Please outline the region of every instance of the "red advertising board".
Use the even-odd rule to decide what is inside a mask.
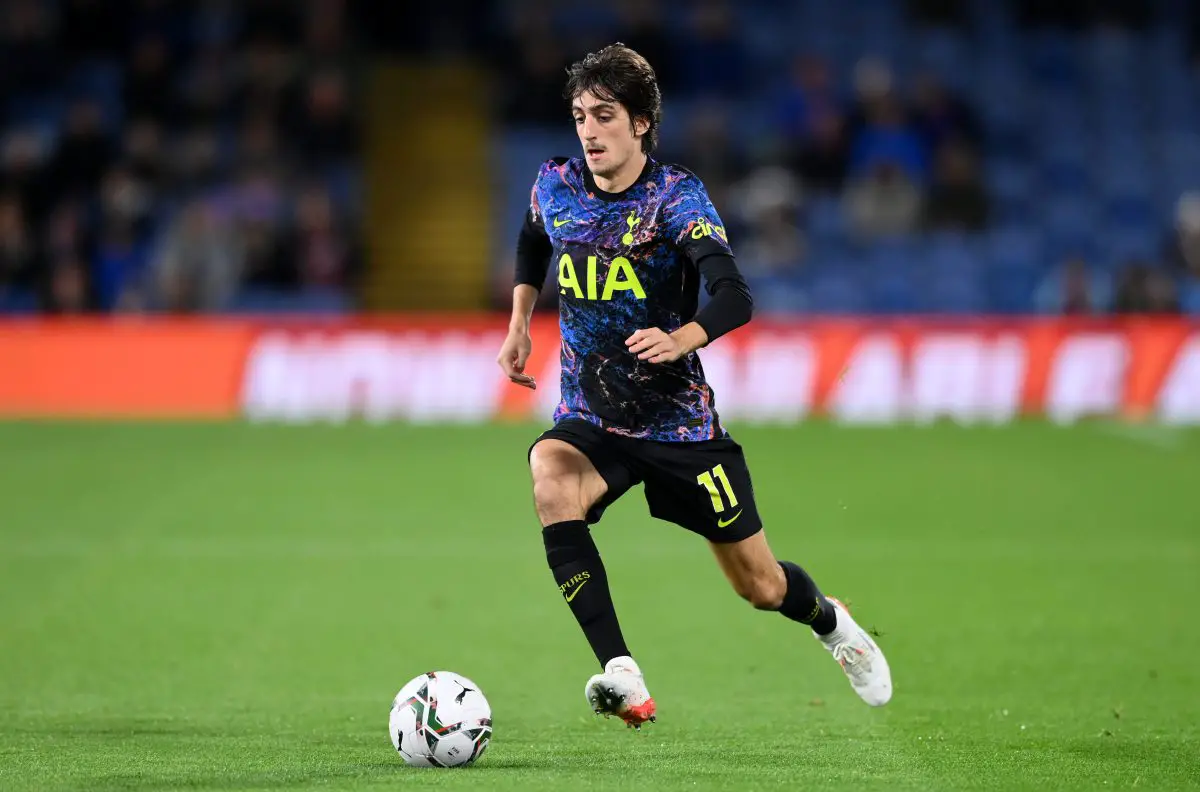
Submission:
[[[537,392],[510,385],[494,362],[506,325],[506,317],[440,315],[321,321],[182,319],[11,320],[0,322],[0,417],[167,418],[236,418],[289,421],[392,420],[437,421],[548,418],[557,399],[558,333],[554,319],[540,316],[533,329],[535,353],[527,368],[540,382]],[[1129,319],[1120,321],[847,319],[843,320],[755,321],[700,353],[724,418],[737,420],[789,422],[817,415],[857,423],[951,419],[967,422],[1002,422],[1021,415],[1043,415],[1061,423],[1102,414],[1179,423],[1200,422],[1200,323],[1177,320]]]

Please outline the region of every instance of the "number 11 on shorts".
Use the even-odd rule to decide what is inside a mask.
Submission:
[[[714,511],[719,513],[726,508],[722,499],[715,480],[719,480],[728,500],[728,508],[737,507],[738,502],[722,465],[718,464],[712,470],[701,473],[697,478],[697,482],[705,487],[711,498]]]

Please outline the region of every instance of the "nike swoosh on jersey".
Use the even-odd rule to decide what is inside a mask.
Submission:
[[[590,581],[584,580],[572,591],[570,595],[565,597],[565,601],[569,603],[571,602],[586,583]]]
[[[556,217],[553,222],[554,227],[559,227],[570,222],[571,222],[570,217],[564,220],[560,220]]]
[[[736,521],[742,515],[742,510],[739,510],[735,515],[730,518],[726,520],[718,519],[718,527],[724,528]]]

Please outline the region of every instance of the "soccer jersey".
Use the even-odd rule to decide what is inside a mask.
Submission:
[[[660,441],[698,441],[725,437],[712,389],[706,381],[700,358],[693,352],[672,363],[650,363],[629,352],[625,340],[637,330],[656,327],[669,333],[692,321],[697,309],[703,258],[715,255],[732,262],[725,228],[700,179],[684,168],[649,159],[637,181],[619,194],[599,190],[586,164],[579,158],[557,158],[543,162],[532,190],[526,228],[549,239],[549,265],[558,291],[561,338],[561,399],[554,413],[555,422],[577,417],[624,436]]]

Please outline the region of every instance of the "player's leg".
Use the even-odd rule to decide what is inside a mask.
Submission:
[[[618,716],[635,728],[655,717],[655,706],[638,665],[634,661],[621,633],[603,563],[587,525],[598,521],[605,507],[637,482],[602,429],[575,422],[565,422],[544,434],[531,450],[530,460],[535,506],[541,523],[548,562],[561,592],[583,630],[603,670],[587,680],[584,693],[594,712]]]
[[[750,475],[741,447],[730,438],[694,444],[664,444],[646,447],[650,459],[645,474],[647,500],[652,514],[706,537],[734,590],[758,609],[777,611],[791,620],[805,624],[835,656],[861,698],[874,705],[884,704],[891,696],[890,672],[881,651],[835,599],[825,597],[809,574],[795,563],[778,560],[769,546],[761,525]]]
[[[814,635],[839,663],[857,694],[871,706],[880,706],[890,701],[892,690],[890,670],[884,655],[870,635],[857,624],[842,604],[835,599],[824,596],[808,573],[798,565],[788,561],[778,561],[767,542],[764,531],[760,530],[753,535],[733,542],[710,541],[710,545],[721,568],[737,593],[758,609],[775,611],[792,620],[810,626]]]
[[[769,546],[764,531],[760,530],[750,536],[730,541],[715,541],[710,538],[710,546],[722,570],[737,594],[759,610],[778,611],[792,620],[807,624],[819,635],[829,634],[836,626],[836,616],[833,604],[823,596],[813,580],[802,568],[791,562],[778,560]]]
[[[588,526],[589,516],[594,521],[599,518],[599,510],[594,509],[610,491],[608,483],[589,458],[576,444],[587,446],[586,438],[559,439],[544,435],[531,449],[529,459],[535,508],[542,527],[542,535],[548,563],[560,592],[586,636],[601,666],[616,657],[628,656],[629,652],[621,631],[610,592],[605,568]]]

